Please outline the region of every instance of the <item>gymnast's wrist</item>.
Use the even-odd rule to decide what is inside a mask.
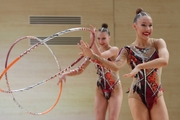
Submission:
[[[94,53],[93,53],[90,55],[85,56],[85,60],[87,61],[88,60],[92,60],[93,57],[94,59],[93,55],[94,57]]]
[[[85,57],[85,61],[91,60],[91,57],[87,57],[89,56]]]
[[[139,64],[135,67],[140,70],[140,69],[144,69],[143,68],[142,64]]]
[[[97,60],[97,55],[93,53],[90,58],[92,60]]]

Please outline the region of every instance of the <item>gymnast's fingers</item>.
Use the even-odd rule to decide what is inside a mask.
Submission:
[[[79,49],[82,51],[83,51],[83,46],[79,43],[77,44]]]
[[[80,40],[81,46],[85,48],[86,46],[85,42],[82,40]]]
[[[58,86],[59,84],[59,83],[63,81],[66,82],[66,79],[60,78],[57,84]]]
[[[129,78],[129,77],[133,78],[135,76],[133,74],[129,73],[128,74],[124,74],[123,77],[125,78]]]
[[[89,48],[89,44],[86,42],[84,43],[86,48]]]
[[[79,44],[78,42],[78,46],[82,51],[86,49],[86,47],[87,49],[89,45],[82,40],[81,40]]]
[[[90,26],[94,33],[95,31],[96,33],[96,28],[92,25],[90,23]]]

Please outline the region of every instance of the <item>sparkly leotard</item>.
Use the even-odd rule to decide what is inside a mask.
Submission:
[[[159,92],[162,90],[161,83],[161,68],[155,68],[151,69],[141,69],[136,75],[133,79],[129,93],[129,97],[137,98],[138,99],[140,98],[144,104],[145,104],[148,109],[151,109],[158,96],[162,95],[162,92]],[[151,43],[149,47],[145,48],[140,48],[136,46],[132,45],[123,47],[125,48],[123,49],[126,50],[126,55],[128,63],[131,69],[134,69],[136,65],[150,61],[159,57],[156,49],[154,44],[156,40],[154,39],[150,39],[151,41]]]
[[[104,67],[99,63],[101,62],[96,61],[94,62],[99,64],[96,64],[97,72],[98,76],[99,74],[99,79],[97,81],[97,86],[100,87],[101,87],[103,93],[105,98],[108,100],[110,98],[111,94],[112,91],[117,84],[121,84],[120,83],[119,77],[113,74],[112,71]],[[111,60],[109,59],[108,59],[109,61]]]

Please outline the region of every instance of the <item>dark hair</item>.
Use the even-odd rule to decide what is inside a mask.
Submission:
[[[108,29],[108,24],[104,23],[103,22],[102,27],[97,31],[102,32],[107,32],[108,34],[109,35],[110,35],[110,31]]]
[[[138,8],[136,11],[136,17],[135,15],[133,23],[136,23],[138,18],[142,17],[143,16],[151,16],[141,8]]]

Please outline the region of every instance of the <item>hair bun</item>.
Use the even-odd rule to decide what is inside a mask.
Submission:
[[[142,12],[144,10],[141,8],[139,8],[136,10],[136,14],[138,14]]]
[[[104,23],[102,24],[102,28],[106,28],[107,29],[108,28],[108,24]]]

